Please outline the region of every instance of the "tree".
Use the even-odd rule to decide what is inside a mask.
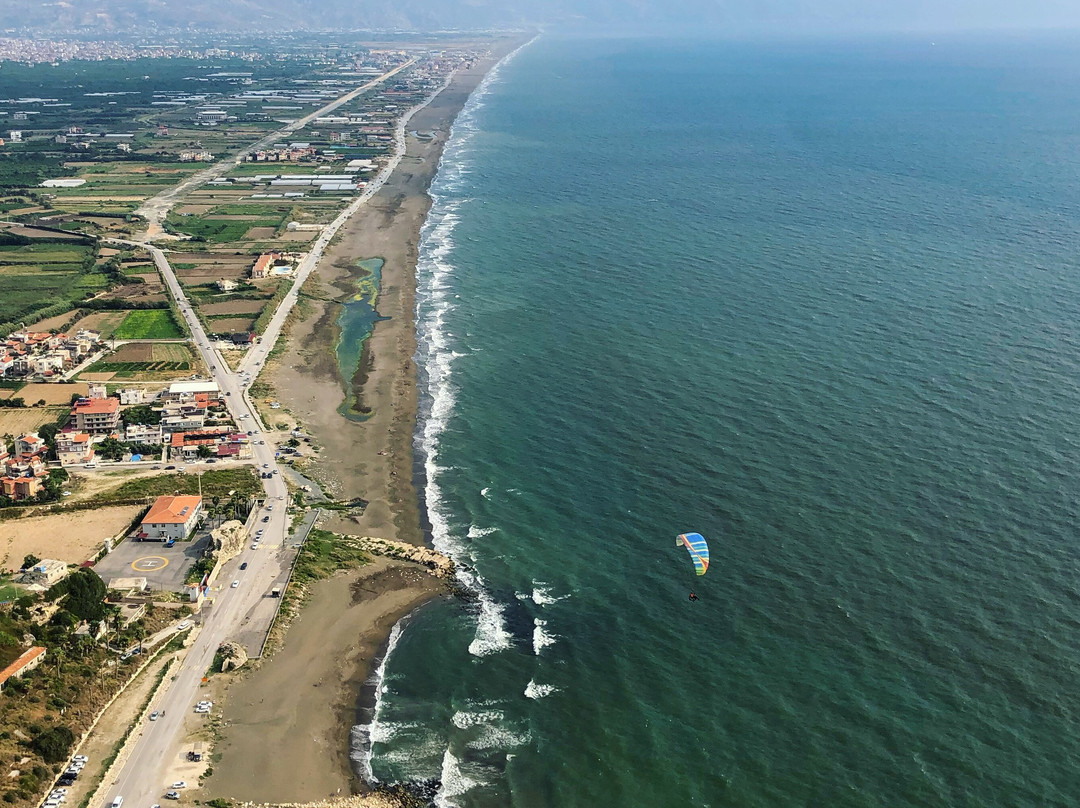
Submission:
[[[197,449],[197,456],[202,459],[205,459],[213,456],[214,452],[209,446],[205,445],[200,445]]]
[[[31,742],[31,748],[39,754],[48,763],[56,763],[64,760],[75,740],[74,734],[67,726],[56,726],[37,735]]]
[[[124,413],[124,420],[126,424],[158,425],[161,421],[161,411],[153,409],[146,405],[138,405],[129,408]]]
[[[21,569],[25,570],[39,563],[40,563],[41,559],[33,554],[27,554],[24,558],[22,564]]]
[[[78,570],[63,580],[52,586],[45,594],[47,599],[54,601],[65,593],[68,597],[64,604],[66,610],[80,619],[88,621],[101,621],[105,615],[104,599],[107,593],[106,585],[97,574],[90,570],[84,568]]]

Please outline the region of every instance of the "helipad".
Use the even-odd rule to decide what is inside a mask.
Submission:
[[[160,556],[146,556],[137,559],[131,563],[131,568],[139,572],[154,572],[165,568],[169,564],[169,560]]]

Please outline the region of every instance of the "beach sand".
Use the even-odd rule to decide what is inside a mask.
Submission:
[[[331,516],[323,526],[341,533],[388,538],[419,544],[424,540],[418,495],[414,485],[412,443],[417,411],[415,308],[415,279],[419,234],[431,202],[427,194],[452,123],[468,97],[497,59],[492,57],[458,73],[443,93],[411,119],[408,130],[435,134],[430,140],[407,137],[407,153],[387,183],[348,224],[304,287],[304,297],[289,326],[285,351],[269,362],[264,376],[285,408],[296,416],[322,449],[310,471],[335,499],[361,497],[369,503],[360,517]],[[221,741],[215,750],[222,756],[205,788],[206,796],[257,802],[311,801],[364,789],[348,764],[348,734],[355,719],[361,687],[396,620],[446,588],[413,565],[382,560],[314,586],[311,602],[288,630],[282,650],[230,686]],[[384,258],[377,309],[384,320],[377,323],[365,349],[366,374],[360,399],[373,413],[364,421],[348,420],[337,412],[346,395],[334,352],[340,301],[355,293],[359,259]],[[499,59],[520,42],[499,42],[493,51]],[[366,598],[356,599],[357,585],[368,591]]]
[[[348,756],[349,729],[355,721],[358,694],[393,625],[415,607],[445,589],[440,582],[412,564],[378,559],[358,570],[315,584],[310,601],[287,633],[283,647],[266,663],[230,686],[224,702],[222,739],[215,747],[214,772],[203,789],[207,796],[258,802],[303,802],[330,796],[351,794],[358,785],[351,773]]]

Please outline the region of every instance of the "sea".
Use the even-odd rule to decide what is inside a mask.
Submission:
[[[443,155],[420,248],[417,317],[422,398],[416,441],[417,473],[434,545],[457,558],[464,597],[433,600],[399,623],[373,681],[377,702],[354,729],[353,759],[370,782],[409,784],[441,807],[1074,806],[1080,803],[1080,39],[1001,34],[742,42],[703,38],[589,38],[546,33],[499,64],[466,104]],[[675,536],[693,530],[707,537],[712,563],[701,578]]]

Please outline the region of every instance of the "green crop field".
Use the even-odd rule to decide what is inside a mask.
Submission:
[[[93,248],[88,245],[47,242],[27,245],[0,245],[0,324],[12,325],[24,321],[29,324],[43,317],[53,316],[75,307],[76,302],[108,287],[109,279],[93,265]]]
[[[272,217],[261,217],[255,220],[245,221],[211,219],[194,216],[185,216],[170,214],[167,220],[168,225],[177,231],[212,242],[231,242],[242,241],[249,230],[255,227],[265,227],[276,228],[282,223],[283,215]]]
[[[165,309],[153,309],[149,310],[139,310],[130,312],[113,334],[113,338],[122,340],[135,339],[167,339],[180,338],[184,336],[170,311]]]

